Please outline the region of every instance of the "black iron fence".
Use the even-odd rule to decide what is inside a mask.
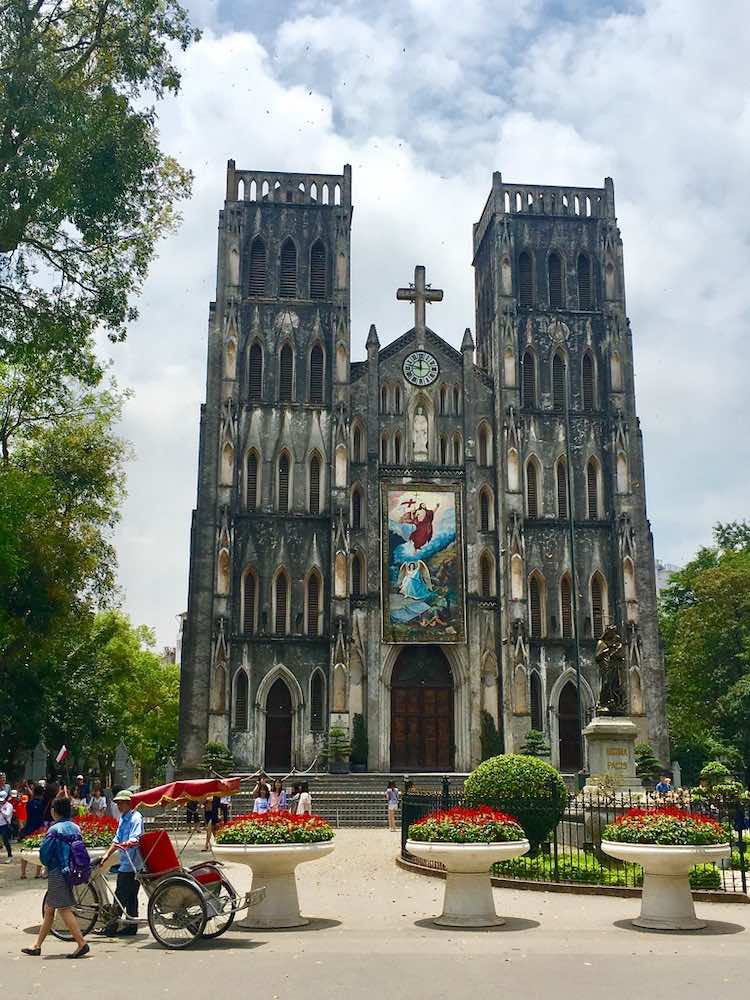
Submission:
[[[563,817],[532,849],[529,855],[495,865],[492,874],[502,878],[530,881],[620,887],[641,887],[643,877],[641,867],[611,858],[601,850],[602,829],[630,808],[669,805],[710,816],[724,825],[732,848],[731,857],[719,863],[696,866],[691,873],[691,886],[695,889],[733,893],[747,893],[748,870],[750,866],[750,804],[704,796],[696,797],[683,790],[664,795],[644,790],[643,796],[628,794],[581,793],[569,795]],[[402,799],[402,857],[426,867],[441,869],[442,864],[413,858],[406,849],[409,825],[433,812],[464,805],[462,794],[452,793],[445,783],[442,792],[408,791]],[[529,800],[521,802],[505,801],[496,805],[505,812],[522,817],[529,827],[538,829],[545,826],[545,808]]]

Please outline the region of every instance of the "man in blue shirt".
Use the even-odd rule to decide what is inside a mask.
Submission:
[[[119,849],[119,861],[115,895],[123,913],[127,914],[127,919],[123,928],[118,930],[118,920],[112,921],[103,928],[101,933],[110,935],[127,936],[135,935],[137,931],[137,924],[129,921],[138,917],[138,893],[140,887],[135,874],[143,868],[143,860],[139,847],[140,838],[144,831],[143,817],[132,805],[132,793],[124,789],[113,797],[120,814],[120,821],[112,844],[101,860],[102,866],[115,851]]]

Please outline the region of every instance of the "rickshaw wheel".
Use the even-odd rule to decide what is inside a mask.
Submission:
[[[222,876],[216,898],[223,906],[229,905],[230,909],[228,913],[224,912],[214,916],[209,915],[202,935],[204,939],[213,939],[219,937],[231,927],[235,917],[234,908],[237,902],[237,894],[230,882]]]
[[[202,891],[193,881],[182,877],[169,877],[160,882],[150,896],[148,907],[148,920],[150,929],[154,937],[162,946],[172,949],[186,948],[202,936],[207,920],[207,909]]]
[[[99,893],[93,883],[89,882],[71,887],[76,902],[72,909],[81,933],[84,937],[89,934],[96,924],[100,912],[101,902]],[[73,941],[73,937],[64,922],[58,909],[55,914],[51,929],[51,933],[58,939],[68,942]],[[46,892],[41,906],[43,915],[48,896]]]

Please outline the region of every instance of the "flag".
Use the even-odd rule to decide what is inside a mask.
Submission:
[[[66,745],[63,744],[58,753],[55,759],[56,763],[61,764],[69,755],[69,751]]]

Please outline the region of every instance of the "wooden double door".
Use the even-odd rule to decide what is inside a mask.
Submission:
[[[286,771],[291,767],[292,747],[292,703],[290,691],[285,682],[279,677],[272,686],[266,699],[266,722],[264,766],[267,771],[276,772]]]
[[[450,668],[444,655],[438,647],[408,647],[400,655],[395,667],[391,687],[391,745],[390,764],[392,769],[408,771],[451,771],[454,765],[453,730],[453,686]]]

